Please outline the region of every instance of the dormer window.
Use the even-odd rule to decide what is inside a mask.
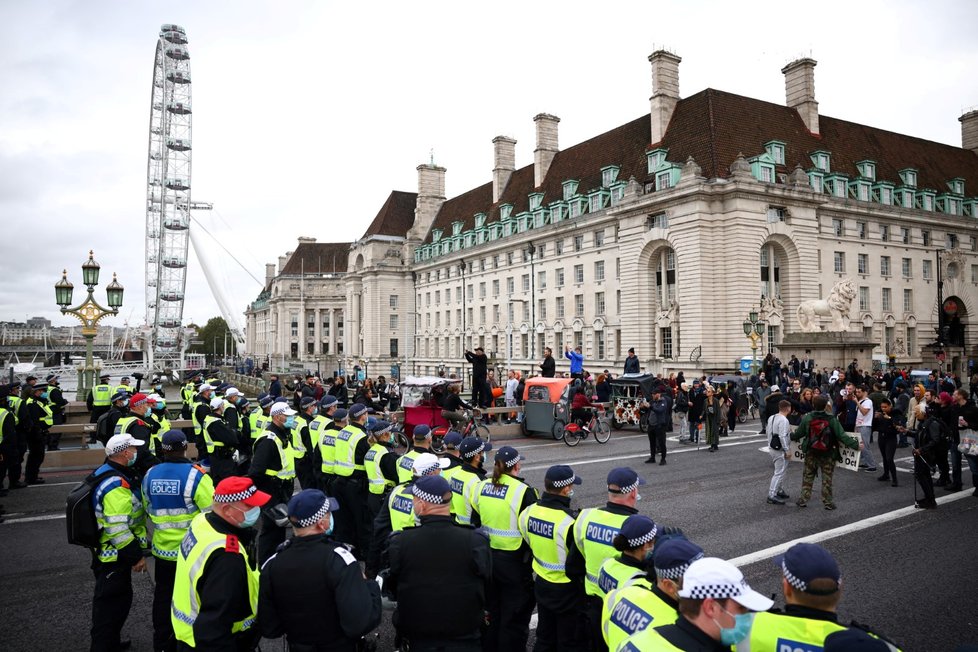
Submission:
[[[660,148],[647,152],[648,168],[648,173],[652,174],[653,173],[666,162],[666,157],[668,150]]]
[[[672,172],[668,170],[656,174],[656,190],[664,190],[670,188],[674,185]]]
[[[566,217],[566,206],[560,203],[555,203],[550,206],[551,218],[551,223],[555,223]]]
[[[602,186],[607,188],[614,184],[617,179],[620,170],[620,166],[606,166],[601,169],[602,177]]]
[[[475,228],[479,229],[485,226],[486,218],[487,217],[485,213],[476,213],[474,218],[475,220]]]
[[[880,182],[873,185],[872,200],[884,205],[893,205],[893,185],[887,182]]]
[[[528,196],[529,200],[529,210],[533,211],[538,209],[542,206],[543,193],[532,193]]]
[[[758,180],[765,183],[773,183],[775,179],[774,174],[775,166],[775,162],[773,158],[769,153],[767,153],[749,159],[753,176]]]
[[[860,178],[849,183],[851,195],[856,199],[862,201],[869,201],[870,197],[870,184],[864,179]]]
[[[952,193],[960,195],[964,194],[964,178],[956,178],[949,181],[947,185]]]
[[[811,153],[811,159],[816,168],[821,171],[826,173],[830,172],[830,153],[822,150]]]
[[[610,192],[598,190],[596,191],[592,191],[589,196],[589,202],[588,211],[594,213],[603,209],[606,204],[609,193]]]
[[[916,207],[922,210],[929,211],[934,211],[935,192],[928,190],[921,190],[916,193]]]
[[[776,165],[784,165],[785,157],[785,143],[778,141],[770,141],[764,145],[767,153]]]
[[[824,176],[822,172],[813,170],[808,172],[809,181],[812,188],[816,193],[824,193]]]
[[[500,205],[499,211],[500,209],[500,220],[504,220],[508,219],[511,214],[513,208],[512,204],[507,203]]]
[[[904,185],[912,188],[917,186],[917,171],[912,168],[908,168],[899,171],[900,177]]]
[[[621,200],[623,198],[626,184],[624,182],[620,182],[611,189],[610,204],[613,206],[617,205]]]
[[[452,224],[452,232],[453,236],[457,236],[461,233],[463,225],[463,221],[454,221]]]
[[[876,163],[870,160],[866,160],[856,163],[857,168],[861,177],[874,181],[876,177]]]
[[[937,197],[937,203],[938,209],[946,214],[953,215],[961,215],[961,200],[957,198],[951,193],[944,193]]]
[[[574,197],[577,191],[578,184],[578,180],[568,180],[563,182],[562,186],[563,188],[563,198],[565,201],[569,200]]]
[[[443,229],[437,228],[432,230],[432,242],[439,242],[443,233]]]
[[[846,176],[841,174],[834,174],[826,177],[826,184],[828,190],[832,196],[840,198],[846,198],[847,194],[848,180]]]

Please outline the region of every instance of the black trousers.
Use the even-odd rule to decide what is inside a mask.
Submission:
[[[536,603],[531,567],[528,559],[523,561],[523,550],[507,551],[492,549],[492,579],[487,596],[487,610],[489,614],[489,626],[483,638],[483,652],[509,652],[513,650],[526,650],[529,631],[529,622]]]
[[[939,475],[938,482],[942,485],[951,483],[950,472],[950,467],[948,459],[948,449],[947,445],[942,445],[937,448],[935,453],[936,457],[935,463],[939,471]]]
[[[931,472],[931,467],[919,456],[914,456],[914,467],[916,480],[920,484],[925,500],[930,501],[934,500],[934,493],[933,482]]]
[[[592,652],[608,652],[608,648],[604,640],[602,632],[601,619],[603,600],[597,596],[587,595],[585,601],[586,634],[588,638],[588,649]]]
[[[92,605],[91,652],[118,652],[120,645],[122,628],[128,616],[133,598],[131,575],[131,565],[121,562],[104,563],[94,560],[93,567],[95,578],[95,587]]]
[[[343,508],[333,513],[336,520],[334,537],[340,541],[356,546],[354,552],[358,559],[365,559],[369,549],[372,524],[368,516],[366,479],[353,477],[338,477],[333,485],[334,494]]]
[[[173,560],[165,560],[158,558],[154,558],[155,568],[155,584],[153,605],[152,609],[154,652],[175,652],[176,644],[171,619],[171,607],[177,562]]]
[[[537,609],[538,621],[535,644],[533,648],[533,652],[583,652],[587,650],[586,638],[584,634],[579,610],[575,609],[564,611],[554,611],[538,603]]]
[[[19,437],[16,434],[6,437],[0,445],[0,454],[4,458],[0,462],[0,486],[2,486],[4,478],[9,478],[9,485],[11,486],[15,483],[20,480],[21,470],[21,463],[23,455],[19,448]]]
[[[258,565],[260,566],[275,553],[278,546],[285,541],[286,535],[286,529],[277,525],[275,521],[262,513],[259,518],[259,525],[260,529],[257,541],[257,545]]]
[[[653,459],[657,454],[661,454],[661,459],[664,460],[666,456],[666,432],[664,426],[658,425],[654,426],[650,426],[647,434],[649,439],[650,455]]]
[[[883,471],[883,475],[891,478],[894,482],[897,481],[897,473],[894,459],[897,446],[897,442],[898,438],[896,434],[891,434],[887,435],[880,435],[879,440],[879,447],[882,459]]]
[[[479,407],[489,407],[492,402],[492,397],[491,388],[486,378],[473,378],[472,400],[473,404]]]
[[[48,434],[46,430],[37,430],[39,431],[29,433],[27,440],[28,450],[25,473],[26,479],[29,482],[36,480],[45,457],[46,442],[48,438]]]
[[[209,474],[212,478],[215,486],[222,480],[228,477],[234,476],[236,472],[236,466],[232,457],[224,454],[218,454],[215,450],[215,454],[209,454],[210,468]]]
[[[315,477],[311,451],[307,451],[304,456],[295,460],[296,475],[302,489],[318,488],[318,484]]]

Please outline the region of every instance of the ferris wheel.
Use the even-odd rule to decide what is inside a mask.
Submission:
[[[146,294],[146,323],[150,330],[147,346],[151,363],[162,364],[179,359],[183,342],[182,324],[187,270],[191,201],[191,116],[191,81],[188,42],[185,30],[178,25],[164,24],[161,28],[155,51],[148,148],[145,260]]]

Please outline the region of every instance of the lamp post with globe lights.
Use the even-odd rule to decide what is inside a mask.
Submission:
[[[763,335],[765,326],[764,322],[759,320],[759,313],[755,310],[750,310],[747,320],[743,321],[743,328],[745,336],[749,338],[751,342],[752,358],[752,375],[756,377],[758,373],[757,362],[757,352],[759,343]]]
[[[56,302],[62,313],[72,315],[81,321],[83,327],[81,331],[86,343],[86,356],[84,366],[79,368],[77,399],[83,400],[94,385],[96,370],[93,358],[93,345],[97,332],[98,322],[106,316],[118,314],[118,309],[122,306],[124,289],[118,282],[114,273],[112,283],[106,286],[108,309],[102,306],[94,299],[94,289],[98,285],[100,266],[94,259],[93,251],[90,251],[88,260],[82,264],[82,281],[88,292],[86,299],[77,306],[71,307],[74,286],[67,278],[67,271],[63,270],[63,278],[55,284]]]

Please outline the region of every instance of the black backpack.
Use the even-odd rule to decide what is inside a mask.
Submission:
[[[97,475],[93,472],[88,476],[68,494],[66,502],[66,526],[68,543],[94,549],[99,546],[100,530],[96,517],[93,502],[93,493],[102,481],[120,473],[113,469]]]

